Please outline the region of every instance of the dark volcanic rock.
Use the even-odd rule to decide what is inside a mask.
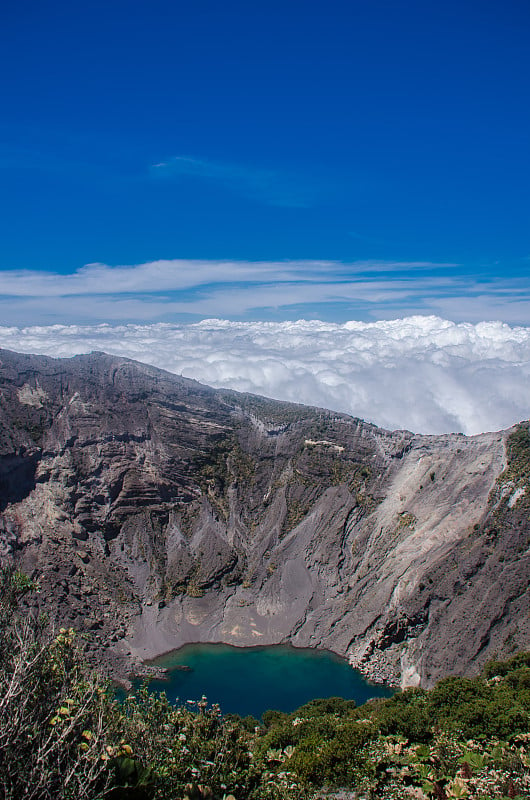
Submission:
[[[86,631],[90,657],[105,660],[115,674],[125,674],[134,664],[190,641],[223,641],[240,645],[292,641],[295,645],[325,647],[345,655],[375,678],[429,685],[445,673],[474,673],[487,658],[528,646],[529,476],[505,470],[507,434],[416,436],[403,430],[391,433],[343,415],[210,388],[128,360],[97,354],[61,360],[0,351],[0,554],[39,578],[42,590],[35,601],[53,612],[58,622]]]

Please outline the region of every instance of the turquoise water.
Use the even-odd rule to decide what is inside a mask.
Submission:
[[[169,670],[167,679],[150,681],[150,688],[157,691],[165,691],[171,701],[199,700],[204,694],[210,703],[219,703],[223,713],[235,713],[245,716],[249,714],[259,718],[266,709],[275,709],[290,712],[312,699],[334,696],[353,699],[360,704],[373,697],[389,697],[393,692],[387,687],[369,683],[343,659],[327,651],[294,648],[286,645],[265,647],[239,648],[221,644],[191,644],[158,659],[154,663]],[[175,669],[178,665],[190,667],[190,671]]]

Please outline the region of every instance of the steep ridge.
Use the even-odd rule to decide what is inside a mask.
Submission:
[[[529,492],[530,439],[526,423],[512,431],[468,437],[461,435],[423,436],[404,431],[389,432],[345,415],[210,388],[138,363],[97,353],[61,360],[0,351],[0,553],[38,578],[41,588],[38,603],[62,625],[72,625],[85,633],[88,656],[122,677],[145,660],[187,642],[214,641],[248,645],[289,641],[298,646],[326,647],[346,656],[373,678],[429,686],[446,673],[473,674],[492,655],[506,655],[529,645]]]

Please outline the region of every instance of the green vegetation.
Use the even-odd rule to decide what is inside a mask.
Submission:
[[[228,512],[226,494],[230,478],[228,464],[229,456],[235,444],[233,437],[229,436],[218,440],[212,447],[210,452],[200,454],[196,459],[193,471],[202,491],[208,496],[213,506],[223,519],[227,520]]]
[[[508,438],[506,447],[507,451],[507,467],[500,477],[505,482],[512,480],[516,486],[527,483],[530,479],[530,431],[527,423],[521,423],[515,429]]]
[[[406,528],[414,529],[415,525],[417,521],[415,515],[410,512],[402,512],[399,514],[398,527],[398,531]]]
[[[327,797],[338,787],[347,788],[357,798],[440,800],[469,797],[483,800],[530,797],[530,654],[520,654],[505,662],[490,662],[479,679],[446,678],[430,691],[411,689],[357,708],[354,702],[336,698],[314,700],[290,714],[274,711],[265,712],[262,721],[223,714],[204,700],[177,706],[143,688],[122,702],[84,664],[73,630],[51,631],[45,617],[37,617],[24,607],[26,595],[36,587],[22,574],[4,569],[0,575],[0,794],[4,800],[196,800],[307,800]]]
[[[506,457],[507,463],[506,467],[497,479],[496,484],[490,495],[490,503],[495,503],[503,496],[508,500],[510,494],[506,494],[506,489],[521,490],[520,502],[529,503],[530,499],[528,493],[523,491],[530,484],[530,431],[528,423],[520,423],[508,437],[506,443]]]
[[[45,618],[21,614],[18,607],[21,600],[34,587],[26,577],[16,572],[4,571],[2,575],[2,592],[0,604],[0,795],[7,800],[23,798],[58,798],[91,797],[106,789],[110,781],[108,770],[101,757],[114,725],[113,700],[84,666],[75,649],[73,631],[62,630],[55,636],[51,635]],[[86,795],[85,786],[91,786],[92,795]]]
[[[220,516],[226,521],[228,517],[228,490],[231,484],[246,486],[252,485],[255,479],[255,464],[251,456],[243,451],[235,435],[230,435],[219,439],[208,453],[201,453],[195,460],[193,471],[196,480],[204,493],[208,496],[213,507]]]
[[[283,524],[282,535],[284,535],[296,527],[309,512],[311,507],[309,499],[304,502],[297,499],[289,499],[287,507],[287,513]]]

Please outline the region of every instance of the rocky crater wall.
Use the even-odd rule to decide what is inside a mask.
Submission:
[[[526,422],[512,431],[477,435],[419,436],[406,431],[389,432],[343,415],[207,387],[128,360],[97,354],[59,360],[0,351],[0,553],[39,579],[42,590],[36,601],[62,624],[75,626],[86,634],[87,656],[121,677],[147,659],[188,642],[219,641],[246,646],[289,641],[298,646],[325,647],[346,656],[373,678],[428,686],[447,673],[475,673],[487,659],[528,647],[530,637],[528,588],[530,529],[529,518],[530,438]]]

